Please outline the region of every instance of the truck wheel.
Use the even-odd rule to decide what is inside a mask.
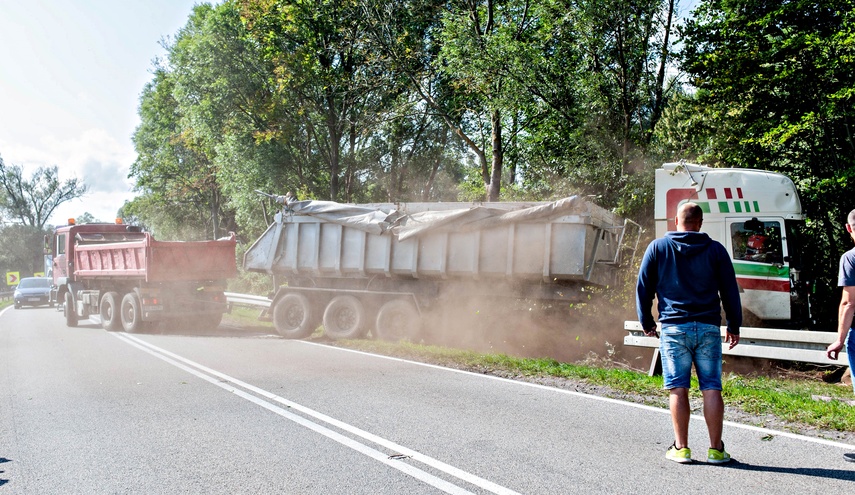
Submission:
[[[354,296],[345,295],[333,298],[326,307],[323,318],[323,322],[326,334],[335,339],[353,339],[365,336],[364,327],[365,311],[361,302]]]
[[[406,340],[413,341],[420,335],[422,323],[420,315],[414,304],[409,301],[401,299],[396,299],[385,303],[379,311],[376,320],[375,330],[377,334],[377,338],[388,341],[393,341]]]
[[[64,295],[64,304],[63,311],[67,327],[76,327],[78,323],[78,319],[74,307],[72,296],[70,292],[66,292]]]
[[[102,326],[105,330],[112,331],[118,330],[122,327],[120,312],[120,298],[118,293],[113,291],[104,293],[99,304]]]
[[[308,298],[304,294],[290,293],[285,295],[277,301],[273,309],[273,322],[277,332],[281,336],[285,338],[294,339],[304,338],[310,335],[314,331],[317,326],[317,321],[311,304]]]
[[[133,292],[125,294],[121,303],[121,322],[125,331],[129,333],[137,333],[141,331],[143,326],[140,301],[137,295]]]

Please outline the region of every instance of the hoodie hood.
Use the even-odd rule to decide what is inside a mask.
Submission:
[[[686,256],[693,256],[705,251],[712,240],[707,234],[702,232],[682,231],[672,231],[666,233],[665,238],[676,251]]]

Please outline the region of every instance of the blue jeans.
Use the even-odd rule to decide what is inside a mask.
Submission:
[[[663,324],[661,329],[660,348],[665,389],[690,388],[692,364],[694,364],[700,390],[721,390],[722,358],[722,343],[720,330],[719,326],[695,322],[676,324]]]
[[[847,337],[845,343],[845,349],[847,353],[850,369],[850,375],[855,371],[855,333],[851,327],[848,332]],[[855,378],[854,376],[852,381],[853,387],[853,392],[855,392]]]

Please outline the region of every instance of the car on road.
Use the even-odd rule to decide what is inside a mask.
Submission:
[[[52,279],[44,277],[30,277],[23,278],[15,289],[14,294],[14,306],[16,310],[24,306],[35,306],[48,305],[52,306],[55,304],[51,298],[51,291]]]

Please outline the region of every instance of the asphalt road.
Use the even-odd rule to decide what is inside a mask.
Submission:
[[[672,438],[667,411],[577,393],[270,336],[219,331],[213,336],[109,333],[87,320],[77,328],[66,328],[60,312],[50,308],[11,310],[0,313],[0,494],[124,494],[128,493],[343,494],[519,493],[524,494],[604,493],[802,493],[845,493],[855,489],[855,463],[846,463],[841,454],[855,450],[855,446],[734,424],[725,425],[724,439],[735,460],[725,467],[705,464],[706,434],[701,418],[693,417],[690,435],[696,463],[682,466],[663,458]]]

